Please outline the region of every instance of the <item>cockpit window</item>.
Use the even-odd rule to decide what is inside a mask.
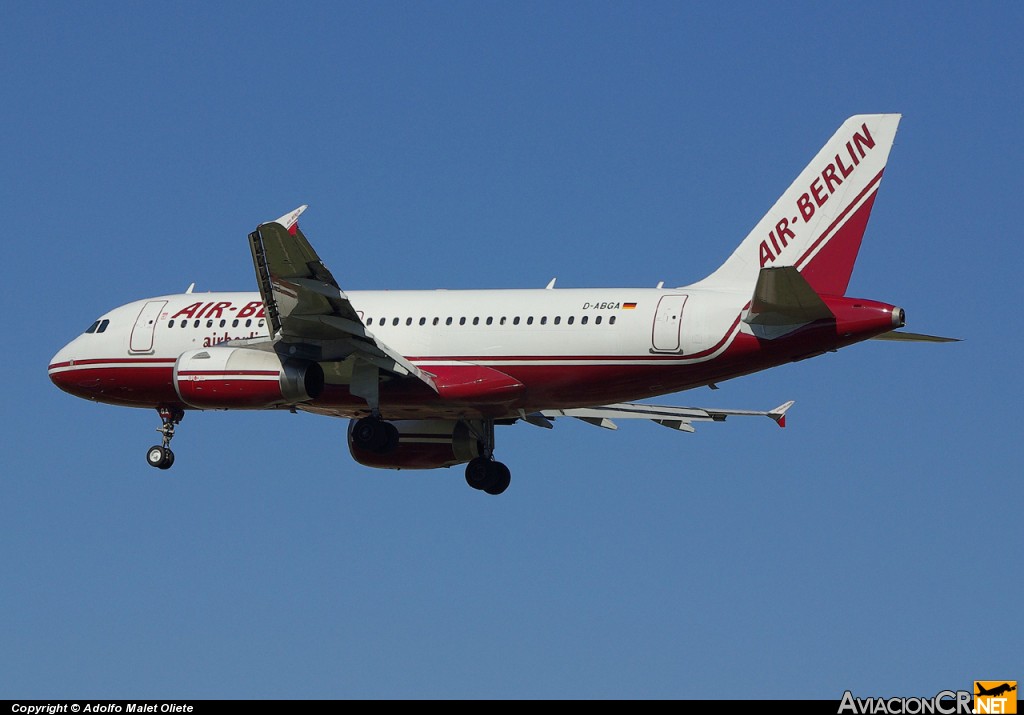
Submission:
[[[102,320],[98,320],[96,321],[86,329],[85,334],[102,333],[106,330],[110,322],[107,318]]]
[[[101,321],[97,320],[86,329],[85,333],[88,334],[95,333],[99,326]]]

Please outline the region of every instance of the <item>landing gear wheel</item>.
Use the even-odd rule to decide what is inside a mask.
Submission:
[[[500,462],[490,462],[491,472],[489,483],[484,487],[484,491],[491,495],[500,495],[507,489],[510,484],[511,476],[510,471],[507,466]]]
[[[467,464],[465,475],[467,484],[474,489],[483,490],[488,481],[488,477],[490,472],[489,468],[491,461],[483,457],[476,457]]]
[[[509,470],[503,463],[490,460],[479,456],[468,463],[466,469],[466,480],[468,485],[475,489],[484,491],[492,495],[498,495],[504,492],[510,484],[511,475]]]
[[[357,421],[352,430],[352,440],[354,445],[361,449],[382,454],[392,452],[399,443],[399,434],[397,429],[393,424],[383,421],[376,417],[367,417]]]
[[[173,464],[174,458],[173,452],[168,448],[158,445],[150,447],[147,453],[147,461],[150,466],[161,469],[168,469]]]

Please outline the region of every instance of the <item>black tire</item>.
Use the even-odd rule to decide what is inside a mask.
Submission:
[[[485,458],[481,457],[476,457],[467,464],[466,469],[465,476],[467,484],[474,489],[483,490],[488,483],[491,471],[490,466],[491,462]]]
[[[147,450],[146,460],[149,465],[156,468],[167,468],[163,466],[167,460],[167,450],[163,447],[158,445],[154,445]]]
[[[483,490],[490,495],[500,495],[509,487],[511,478],[510,470],[502,462],[492,462],[490,471],[491,473],[488,485]]]
[[[173,452],[168,448],[164,448],[165,454],[165,459],[163,464],[159,465],[159,469],[165,470],[169,469],[173,465],[175,457]]]

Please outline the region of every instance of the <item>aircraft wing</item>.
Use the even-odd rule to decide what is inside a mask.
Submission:
[[[561,417],[573,417],[594,425],[609,429],[618,429],[613,419],[645,419],[670,428],[687,432],[695,432],[692,422],[711,421],[718,422],[723,421],[729,416],[765,416],[771,418],[781,427],[785,427],[785,413],[795,402],[789,401],[769,411],[714,409],[654,405],[641,403],[620,403],[597,407],[556,410],[544,410],[538,413],[523,415],[523,419],[539,426],[551,427],[549,420]]]
[[[436,390],[433,380],[399,353],[374,337],[365,327],[348,298],[298,227],[298,217],[308,207],[304,205],[275,221],[262,224],[248,237],[260,291],[266,310],[272,341],[289,344],[289,351],[320,361],[339,361],[354,356],[385,372],[400,376],[413,375]]]

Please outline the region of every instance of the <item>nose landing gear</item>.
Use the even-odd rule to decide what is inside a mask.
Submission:
[[[146,458],[149,465],[164,470],[168,469],[174,464],[174,455],[169,446],[175,432],[175,425],[179,424],[184,415],[183,410],[176,408],[159,407],[157,411],[162,421],[162,426],[156,430],[163,435],[162,445],[155,445],[149,448]]]

